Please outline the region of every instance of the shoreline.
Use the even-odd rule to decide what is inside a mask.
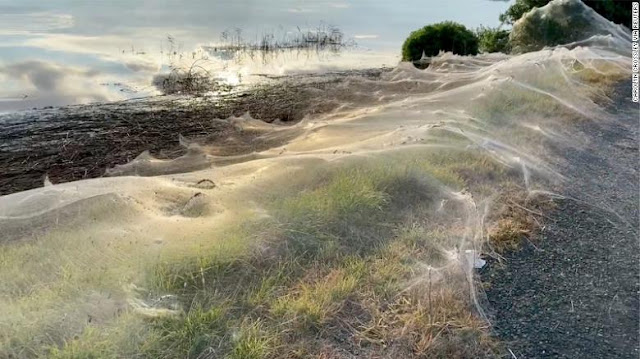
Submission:
[[[319,74],[298,75],[272,79],[264,84],[258,84],[237,92],[211,97],[202,97],[166,95],[126,100],[117,102],[67,106],[56,108],[49,107],[0,115],[0,173],[0,196],[40,187],[45,183],[45,178],[53,184],[104,176],[107,169],[130,162],[146,150],[157,159],[174,159],[185,154],[188,149],[179,142],[181,137],[197,144],[216,147],[215,155],[224,156],[242,155],[265,150],[281,144],[261,137],[265,131],[253,130],[240,131],[227,119],[248,114],[253,118],[269,123],[294,124],[307,115],[328,112],[337,108],[338,104],[315,99],[317,91],[330,91],[349,77],[358,76],[376,79],[389,69],[382,68]]]

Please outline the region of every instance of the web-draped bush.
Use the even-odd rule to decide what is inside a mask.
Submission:
[[[493,28],[480,26],[476,31],[478,39],[479,45],[479,51],[485,53],[494,53],[496,52],[509,53],[510,49],[509,38],[510,31],[498,28]]]
[[[605,21],[593,10],[586,6],[579,0],[557,0],[550,3],[544,8],[537,8],[530,11],[514,24],[509,37],[509,41],[513,53],[519,53],[537,51],[547,46],[554,46],[582,40],[595,35],[602,35],[606,36],[612,33],[614,27]]]
[[[624,25],[631,29],[631,11],[632,1],[608,0],[583,0],[582,2],[607,19],[615,23]],[[543,7],[548,4],[551,0],[516,0],[507,10],[506,12],[500,15],[500,21],[507,24],[513,24],[525,14],[535,8]]]
[[[405,41],[402,48],[402,55],[403,61],[413,61],[418,60],[422,57],[423,53],[427,56],[435,56],[441,51],[450,52],[461,55],[474,55],[478,53],[478,40],[475,34],[462,25],[451,21],[448,21],[425,26],[419,30],[413,31]]]

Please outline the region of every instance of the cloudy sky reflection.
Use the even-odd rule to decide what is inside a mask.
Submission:
[[[232,27],[241,29],[243,38],[252,41],[267,33],[284,34],[301,29],[306,30],[324,24],[335,25],[358,44],[356,48],[338,55],[313,56],[287,55],[268,63],[264,61],[212,65],[213,70],[233,82],[241,81],[256,73],[280,75],[301,72],[371,67],[397,64],[400,44],[411,30],[432,22],[454,20],[475,28],[478,24],[498,26],[498,14],[508,6],[506,2],[482,0],[406,0],[402,1],[360,0],[309,1],[291,0],[217,0],[192,0],[187,2],[174,0],[131,0],[93,1],[65,0],[0,0],[0,81],[4,84],[0,91],[0,111],[4,112],[43,106],[118,100],[157,93],[151,82],[153,76],[168,69],[168,65],[177,59],[168,56],[172,50],[184,54],[186,62],[190,54],[203,46],[219,44],[221,32]],[[168,41],[168,34],[175,39],[173,46]]]

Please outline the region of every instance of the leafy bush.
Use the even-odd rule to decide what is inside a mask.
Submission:
[[[451,52],[455,54],[464,55],[474,55],[478,53],[478,40],[475,34],[462,25],[451,21],[448,21],[426,26],[411,33],[404,43],[402,49],[402,55],[403,61],[412,61],[419,60],[423,53],[427,56],[435,56],[441,51]]]
[[[631,1],[597,0],[586,0],[582,2],[607,19],[615,23],[624,25],[631,29]],[[538,8],[544,6],[550,2],[550,0],[517,0],[512,6],[508,8],[506,12],[500,15],[500,21],[507,24],[513,24],[525,14],[534,8]]]
[[[479,51],[485,53],[492,53],[497,52],[508,53],[510,49],[509,41],[509,37],[510,31],[497,28],[492,28],[480,26],[476,31],[478,39],[479,45]]]

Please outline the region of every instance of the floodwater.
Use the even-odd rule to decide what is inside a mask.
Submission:
[[[226,0],[218,1],[136,0],[92,1],[56,0],[46,1],[24,0],[0,0],[0,81],[4,84],[0,90],[0,113],[37,107],[116,100],[158,94],[152,83],[155,75],[169,72],[171,67],[188,65],[195,60],[222,81],[232,84],[247,83],[257,74],[285,75],[303,72],[317,72],[396,65],[399,60],[399,50],[403,40],[410,32],[429,23],[447,20],[457,21],[471,28],[481,25],[498,26],[498,15],[507,8],[508,2],[483,0],[426,1],[406,0],[400,2],[353,0],[310,1],[292,0]],[[227,40],[240,38],[246,42],[257,43],[266,35],[272,35],[276,41],[301,33],[331,26],[339,28],[350,45],[337,51],[290,51],[266,58],[262,56],[238,56],[208,51],[224,42],[222,33],[227,32]]]

